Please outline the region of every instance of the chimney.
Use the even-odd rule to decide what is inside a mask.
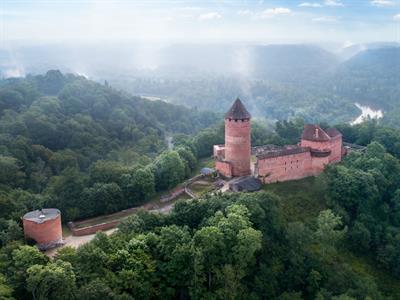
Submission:
[[[315,130],[315,136],[318,140],[319,136],[319,130],[317,127]]]

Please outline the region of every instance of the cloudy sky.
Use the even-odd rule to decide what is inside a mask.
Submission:
[[[37,1],[0,0],[1,43],[4,47],[9,43],[21,42],[26,43],[66,42],[133,41],[137,40],[175,42],[235,42],[268,43],[326,42],[353,43],[379,41],[400,41],[400,0],[289,0],[275,1],[271,0],[251,1],[228,0],[224,1],[126,1],[97,0],[89,1],[67,0]]]

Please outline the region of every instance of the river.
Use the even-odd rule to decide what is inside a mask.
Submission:
[[[383,117],[383,111],[379,109],[377,110],[375,110],[368,106],[364,106],[358,103],[354,103],[354,105],[358,107],[361,111],[361,114],[354,120],[349,124],[354,125],[362,123],[364,120],[369,118],[374,119],[378,119]]]

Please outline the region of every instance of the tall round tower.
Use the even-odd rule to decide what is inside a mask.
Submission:
[[[225,116],[225,160],[231,164],[232,170],[232,176],[242,176],[251,175],[251,169],[250,165],[251,161],[251,124],[250,122],[251,116],[242,103],[239,98],[237,98]]]

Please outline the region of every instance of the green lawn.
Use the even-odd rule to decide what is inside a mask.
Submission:
[[[192,183],[189,187],[192,192],[198,197],[200,197],[204,194],[212,190],[213,190],[213,184],[211,180],[207,180],[207,179],[205,180],[201,180],[205,183],[206,182],[208,182],[208,184],[201,184],[196,182]]]
[[[318,215],[320,211],[328,208],[325,197],[325,192],[327,185],[324,176],[322,175],[318,177],[311,177],[300,180],[264,185],[263,189],[267,191],[271,191],[280,196],[285,216],[289,222],[297,221],[301,221],[305,223],[311,223]],[[400,299],[400,280],[393,277],[386,271],[377,268],[374,260],[366,255],[356,254],[346,249],[340,249],[340,254],[342,259],[351,266],[354,271],[360,274],[372,277],[376,282],[383,293],[392,295],[396,299]]]
[[[320,211],[326,209],[325,195],[326,183],[323,176],[311,177],[299,180],[263,185],[264,190],[272,192],[280,196],[286,217],[289,222],[300,221],[307,223],[312,220],[318,215]]]

